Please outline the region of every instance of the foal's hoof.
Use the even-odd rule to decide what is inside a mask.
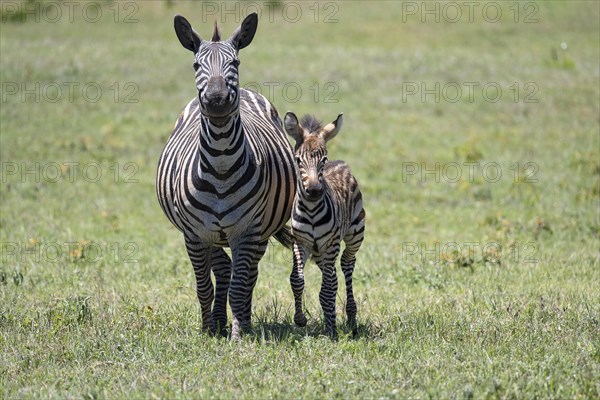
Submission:
[[[350,328],[352,335],[353,338],[356,338],[358,335],[358,326],[355,318],[349,318],[348,323],[348,327]]]
[[[294,321],[297,326],[301,327],[305,327],[307,324],[307,320],[306,316],[302,313],[300,314],[296,314],[294,317]]]
[[[230,337],[231,341],[237,342],[241,341],[242,335],[242,329],[241,325],[238,321],[234,321],[232,322],[231,331],[231,335]]]

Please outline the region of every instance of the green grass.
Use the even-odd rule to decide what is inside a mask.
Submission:
[[[290,252],[273,243],[262,263],[255,295],[253,329],[239,344],[201,334],[193,274],[181,237],[162,214],[155,197],[154,180],[157,160],[181,108],[195,95],[191,53],[181,47],[171,27],[174,13],[184,14],[203,37],[210,37],[214,16],[203,25],[200,3],[138,2],[137,23],[123,23],[127,4],[102,3],[103,19],[90,24],[76,11],[74,22],[1,22],[0,76],[2,84],[0,156],[2,163],[0,231],[0,398],[174,398],[596,398],[600,396],[600,173],[599,6],[595,1],[539,2],[536,23],[514,23],[511,3],[502,3],[503,17],[498,23],[487,23],[478,12],[474,21],[420,23],[420,16],[407,16],[399,2],[322,2],[317,24],[310,3],[300,3],[303,17],[296,23],[287,22],[277,8],[272,23],[264,15],[253,43],[240,53],[242,85],[279,83],[271,99],[279,111],[310,112],[327,121],[344,111],[345,127],[330,146],[330,157],[348,160],[362,188],[367,215],[366,241],[358,255],[355,285],[360,327],[358,337],[351,339],[341,311],[345,296],[338,297],[340,340],[335,344],[322,335],[318,268],[311,263],[306,270],[308,327],[293,326],[293,299],[289,283]],[[503,97],[497,102],[486,101],[477,88],[472,103],[465,93],[456,103],[418,95],[403,97],[407,82],[430,88],[452,82],[500,85]],[[104,91],[97,102],[87,101],[80,89],[94,83]],[[303,90],[297,102],[289,102],[280,88],[295,83]],[[496,182],[482,174],[482,165],[498,165],[503,175]],[[22,84],[34,89],[38,83],[40,102],[22,94]],[[452,170],[442,170],[451,163],[462,167],[462,178],[452,183]],[[237,24],[232,15],[221,27],[228,36]],[[62,85],[63,95],[52,103],[54,84]],[[465,162],[480,162],[471,180]],[[79,83],[71,100],[64,82]],[[436,170],[441,176],[419,176],[424,167]],[[334,9],[336,24],[322,21]],[[53,179],[57,166],[62,169],[62,179]],[[119,23],[114,22],[114,7],[120,8]],[[524,100],[536,87],[533,104]],[[406,173],[409,166],[418,166],[415,176]],[[95,181],[97,165],[103,174]],[[468,243],[478,244],[469,254]]]

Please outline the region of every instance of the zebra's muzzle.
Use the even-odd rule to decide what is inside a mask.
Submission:
[[[322,185],[318,184],[319,185],[312,185],[308,186],[305,190],[306,198],[310,201],[316,201],[321,197],[323,193],[323,189]]]
[[[228,116],[236,106],[233,95],[227,86],[225,79],[221,76],[211,77],[208,81],[206,89],[201,99],[200,99],[206,111],[207,116],[216,118]]]

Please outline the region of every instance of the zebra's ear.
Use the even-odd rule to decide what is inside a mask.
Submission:
[[[187,19],[180,15],[176,15],[174,19],[174,25],[175,31],[179,40],[183,47],[195,53],[197,52],[201,44],[202,40],[198,34],[191,26]]]
[[[284,126],[285,130],[290,136],[296,140],[297,145],[302,143],[304,139],[304,133],[303,129],[299,126],[298,120],[296,116],[293,112],[287,112],[284,119]]]
[[[330,140],[337,135],[340,130],[342,126],[343,120],[343,113],[340,113],[336,119],[336,120],[328,124],[321,130],[320,135],[326,142]]]
[[[258,23],[258,17],[257,13],[250,13],[244,20],[241,25],[232,35],[230,41],[235,46],[238,51],[244,48],[250,44],[256,32]]]

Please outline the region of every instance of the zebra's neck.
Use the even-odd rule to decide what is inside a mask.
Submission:
[[[199,146],[200,162],[198,166],[198,171],[200,176],[207,177],[207,173],[219,180],[227,179],[242,167],[247,161],[244,134],[239,113],[228,118],[221,127],[212,123],[209,118],[201,115],[201,128]]]
[[[296,205],[301,208],[303,212],[307,212],[312,215],[313,213],[322,212],[324,208],[333,210],[330,189],[326,182],[327,181],[323,181],[323,195],[315,200],[308,199],[305,195],[303,185],[300,178],[298,178],[296,191],[297,195],[297,201]]]

